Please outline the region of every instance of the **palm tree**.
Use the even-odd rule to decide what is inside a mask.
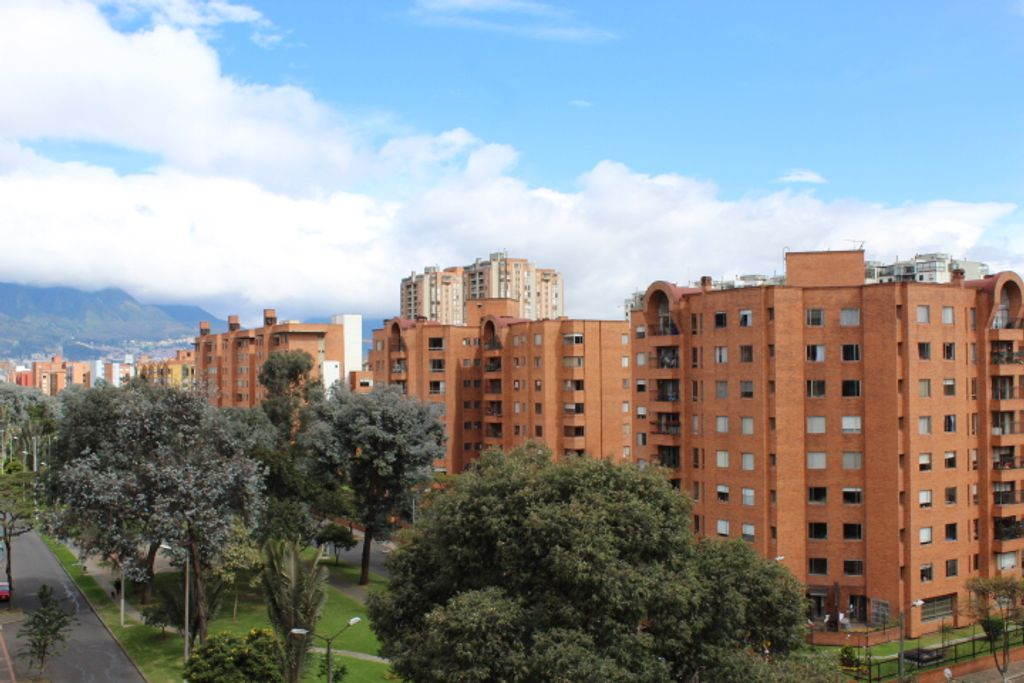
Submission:
[[[299,683],[307,660],[307,655],[315,625],[326,598],[327,569],[319,565],[319,554],[312,560],[303,560],[295,541],[271,540],[264,546],[264,564],[262,575],[270,622],[282,643],[282,671],[286,683]]]

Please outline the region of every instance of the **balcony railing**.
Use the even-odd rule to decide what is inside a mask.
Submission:
[[[1024,364],[1024,351],[1012,352],[1014,351],[993,350],[991,354],[991,363],[996,365],[1007,364]]]
[[[499,350],[503,348],[501,342],[497,340],[490,340],[483,345],[485,350]]]
[[[992,385],[992,400],[1007,400],[1019,398],[1023,395],[1020,386],[1009,384]]]
[[[1024,433],[1024,423],[1020,422],[1002,422],[992,427],[992,435],[997,436],[1013,434],[1019,434]]]
[[[407,368],[405,364],[397,364],[397,363],[392,366],[391,371],[394,374],[399,373],[403,373],[407,372]]]
[[[501,370],[501,361],[497,359],[492,359],[486,363],[484,368],[485,372],[495,372]]]
[[[1012,456],[1007,456],[997,457],[993,459],[993,469],[998,470],[1003,470],[1020,469],[1024,468],[1024,457],[1017,457],[1010,455]]]
[[[1012,540],[1024,537],[1024,524],[1015,520],[1003,522],[997,518],[994,522],[994,538],[1001,541]]]
[[[679,401],[679,392],[658,392],[656,399],[657,401],[668,402],[675,402]]]
[[[1012,490],[1010,491],[997,491],[993,492],[993,501],[995,505],[1010,505],[1024,503],[1024,491],[1018,490]]]

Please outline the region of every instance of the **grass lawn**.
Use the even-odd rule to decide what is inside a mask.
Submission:
[[[61,544],[45,537],[47,544],[120,642],[151,683],[179,683],[182,679],[183,638],[172,629],[165,633],[130,619],[124,628],[119,627],[119,607],[90,575],[83,573],[75,555]],[[328,597],[316,631],[332,635],[343,627],[352,616],[359,616],[364,621],[352,627],[334,642],[334,648],[372,654],[377,652],[379,645],[367,622],[364,606],[333,587],[327,587]],[[233,622],[231,613],[232,599],[230,595],[226,597],[219,613],[210,623],[209,633],[228,632],[243,635],[253,628],[265,628],[269,626],[264,604],[258,590],[245,587],[240,592],[237,622]],[[350,670],[345,683],[377,683],[399,680],[390,675],[388,665],[342,657],[335,653],[331,661],[343,664]],[[157,574],[157,585],[180,585],[180,574],[173,572]],[[312,683],[317,680],[318,659],[315,655],[303,680]],[[138,594],[137,587],[129,587],[129,598]]]
[[[906,650],[915,649],[919,647],[925,648],[941,646],[943,642],[950,643],[954,641],[982,634],[980,627],[966,626],[947,632],[945,639],[940,632],[931,633],[919,638],[907,639],[903,642]],[[895,639],[889,642],[873,646],[868,649],[873,657],[895,656],[899,651],[899,643],[897,635],[898,631],[894,628],[890,629],[892,635]],[[848,645],[860,650],[863,643],[862,636],[853,630],[848,639]]]

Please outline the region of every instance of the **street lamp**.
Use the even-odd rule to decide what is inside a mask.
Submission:
[[[189,618],[190,604],[189,597],[190,575],[190,556],[186,547],[185,568],[184,605],[184,659],[187,663],[190,655],[189,630]],[[165,543],[160,543],[160,548],[168,551],[173,550],[171,546]]]
[[[898,677],[899,681],[903,681],[905,676],[904,651],[905,640],[904,627],[904,612],[901,610],[898,616],[899,640],[898,671]],[[911,607],[920,607],[924,604],[924,600],[919,599],[911,602]]]
[[[349,619],[345,626],[333,635],[329,637],[325,637],[318,634],[307,629],[299,628],[292,628],[289,634],[304,637],[308,635],[314,637],[319,638],[326,642],[326,671],[328,683],[333,683],[332,676],[332,661],[331,657],[333,641],[346,631],[350,627],[360,623],[361,618],[357,616]]]

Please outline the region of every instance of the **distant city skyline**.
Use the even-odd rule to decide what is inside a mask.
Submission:
[[[527,0],[402,0],[354,3],[174,0],[6,0],[0,11],[0,235],[6,251],[0,281],[87,288],[120,287],[146,301],[197,304],[222,317],[275,307],[295,319],[347,311],[378,319],[394,316],[401,278],[426,266],[463,263],[499,250],[556,269],[564,276],[566,312],[571,317],[621,318],[623,298],[654,281],[774,273],[784,250],[848,249],[863,241],[867,259],[889,261],[931,251],[988,262],[994,270],[1024,270],[1023,223],[1024,1],[830,4],[791,1],[751,5],[687,2],[612,3]]]

